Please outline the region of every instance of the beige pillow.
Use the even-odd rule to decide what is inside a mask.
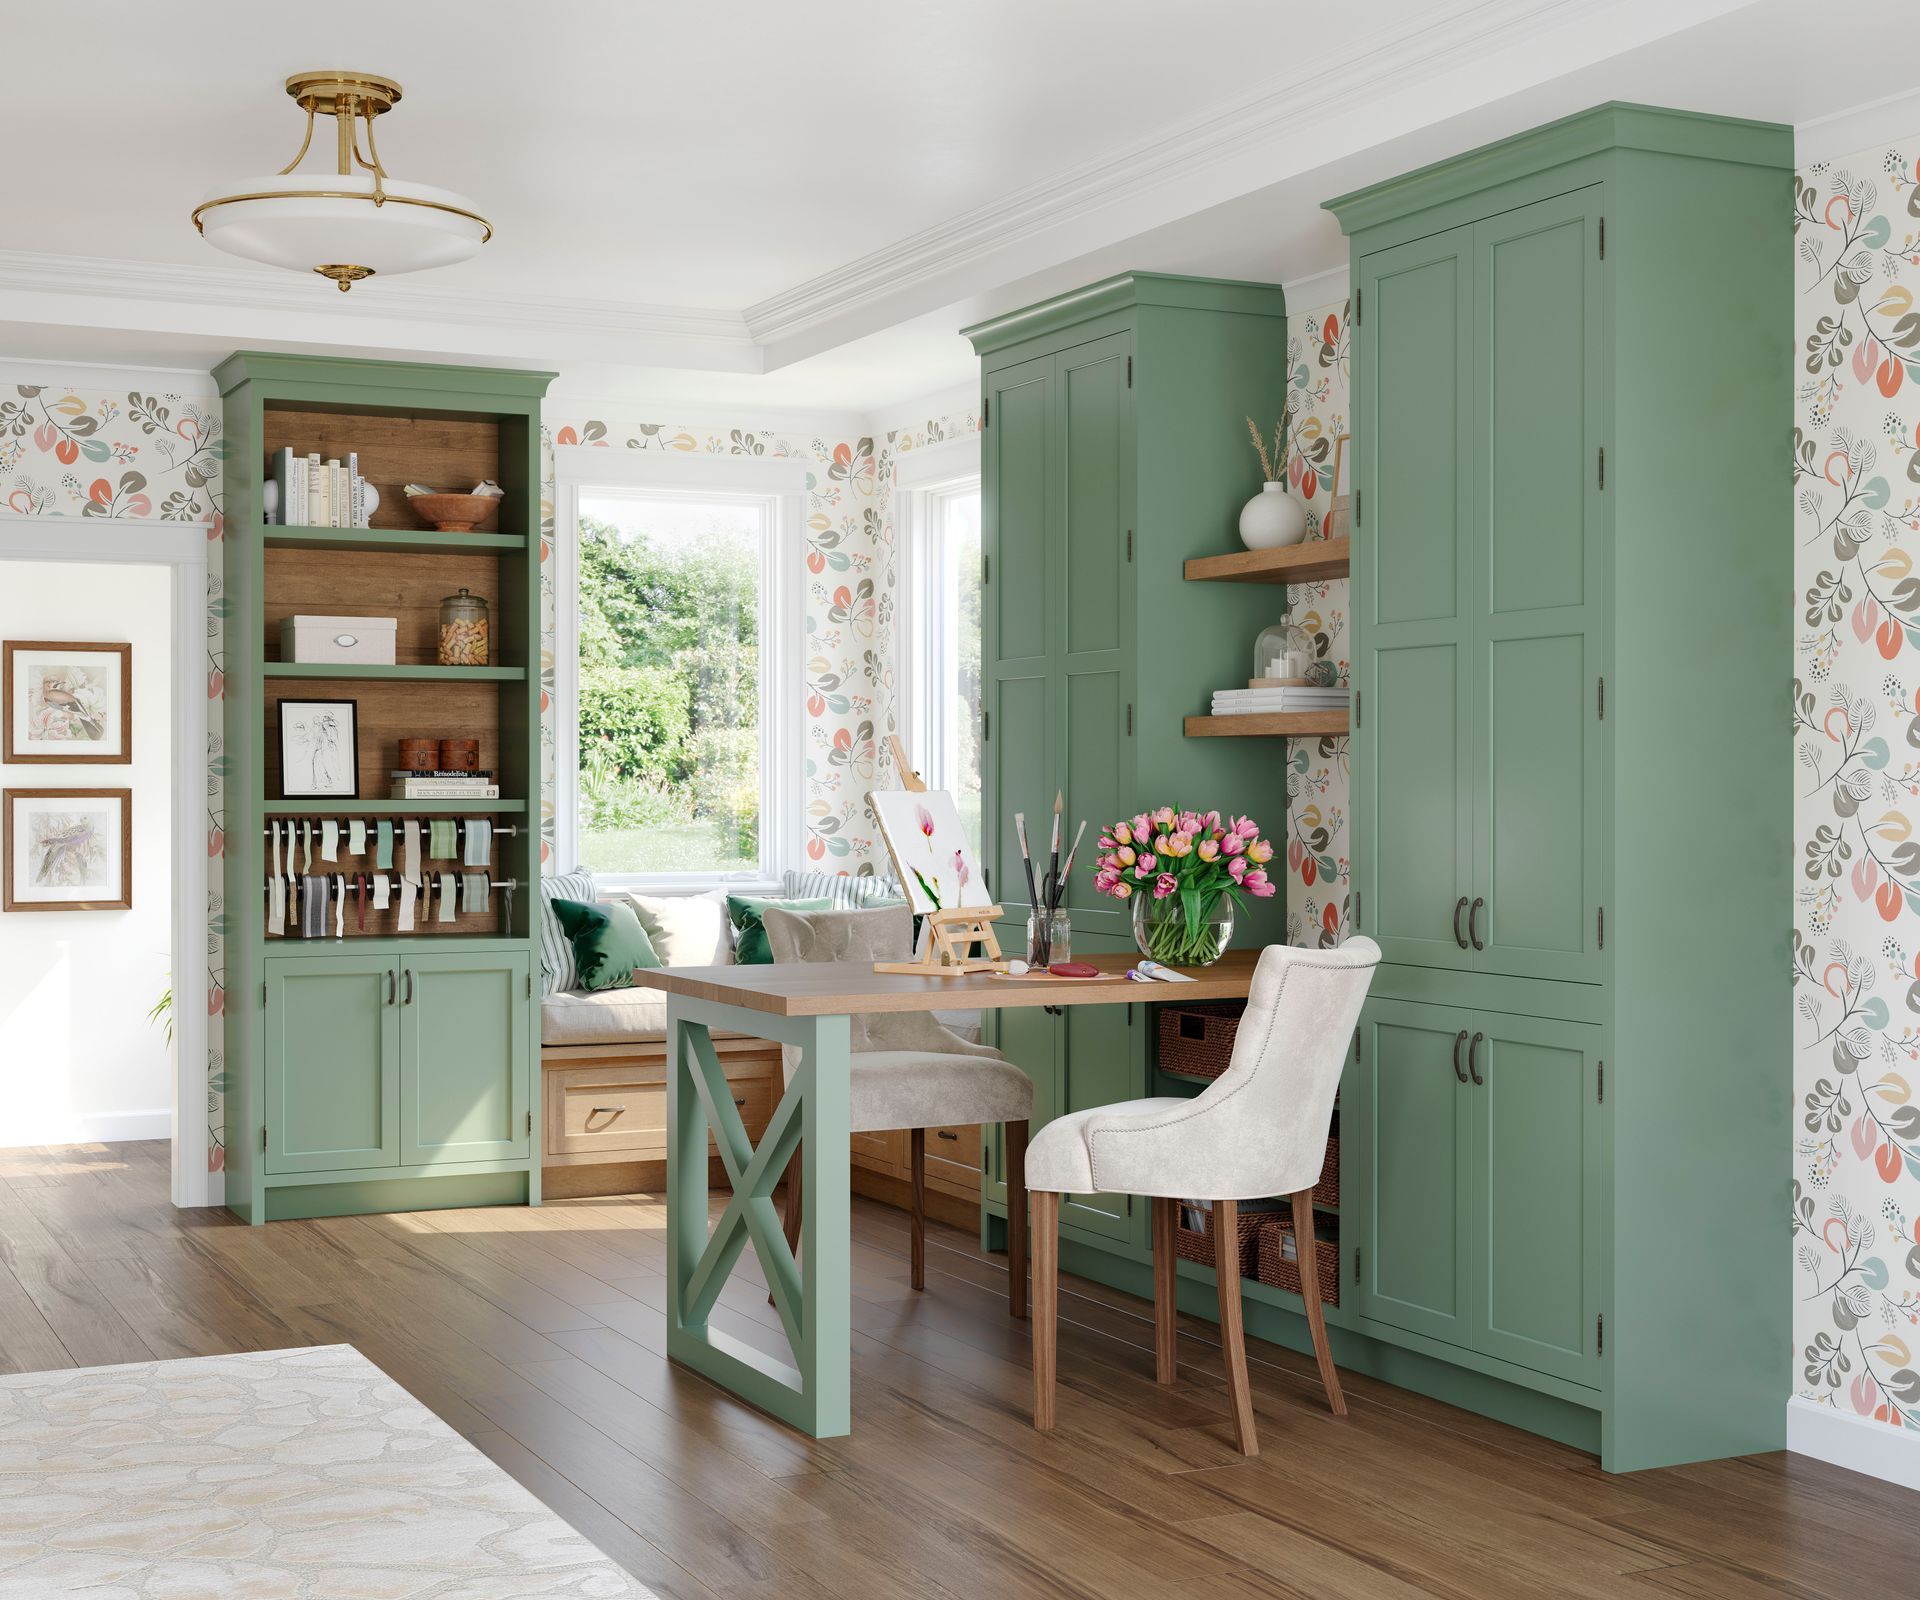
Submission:
[[[733,965],[732,935],[724,893],[677,896],[655,896],[630,891],[626,894],[664,967]]]

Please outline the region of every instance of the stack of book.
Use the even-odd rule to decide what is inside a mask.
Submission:
[[[281,525],[348,528],[368,526],[373,509],[365,481],[357,473],[357,452],[349,452],[345,463],[333,459],[323,460],[317,452],[297,457],[290,448],[283,448],[273,458],[271,475],[278,488],[278,521]]]
[[[494,799],[499,797],[500,791],[492,771],[429,771],[391,770],[389,799]]]
[[[1351,693],[1348,687],[1319,688],[1302,685],[1273,685],[1214,691],[1211,709],[1214,716],[1339,711],[1350,707]]]

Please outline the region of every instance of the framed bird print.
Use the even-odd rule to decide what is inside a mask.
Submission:
[[[0,648],[0,699],[4,699],[5,714],[0,759],[11,764],[126,764],[132,760],[132,687],[130,643],[7,641]]]
[[[0,791],[0,855],[4,855],[4,907],[5,912],[131,910],[131,789],[32,788]]]

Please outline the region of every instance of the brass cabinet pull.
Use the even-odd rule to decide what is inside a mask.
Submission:
[[[1467,1072],[1463,1064],[1463,1048],[1467,1043],[1469,1035],[1467,1030],[1463,1029],[1458,1032],[1454,1041],[1452,1063],[1456,1078],[1462,1084],[1466,1084],[1469,1080]]]
[[[1472,1081],[1476,1086],[1484,1086],[1485,1081],[1480,1072],[1478,1064],[1478,1052],[1486,1036],[1480,1032],[1474,1032],[1467,1052]]]
[[[1484,898],[1476,897],[1472,902],[1468,920],[1468,925],[1472,948],[1477,951],[1485,950],[1479,930],[1479,913],[1486,903]]]
[[[957,1142],[958,1138],[957,1133],[951,1130],[944,1129],[936,1130],[936,1138]]]
[[[1463,895],[1457,900],[1453,915],[1453,934],[1457,944],[1463,950],[1468,948],[1468,941],[1461,925],[1461,919],[1468,906],[1468,897]]]

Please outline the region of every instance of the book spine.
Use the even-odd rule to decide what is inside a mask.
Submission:
[[[322,514],[322,489],[321,458],[317,452],[310,452],[306,460],[307,495],[307,520],[309,525],[316,526],[324,525]]]
[[[390,787],[388,799],[495,799],[499,797],[498,785],[487,785],[476,788],[464,787],[452,787],[442,784],[396,784]]]
[[[357,452],[350,452],[347,460],[348,504],[348,527],[358,527],[362,525],[361,508],[361,480],[358,471],[358,463]]]
[[[291,453],[290,448],[284,447],[273,458],[272,477],[277,489],[277,499],[276,520],[284,526],[293,521],[290,495],[292,471]]]

